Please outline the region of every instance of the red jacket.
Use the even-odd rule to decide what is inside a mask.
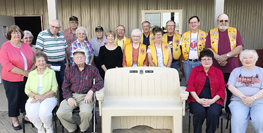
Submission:
[[[216,103],[223,106],[224,108],[225,90],[226,83],[225,83],[223,74],[221,70],[212,66],[211,66],[208,72],[208,76],[210,84],[210,86],[212,98],[217,95],[220,96],[220,99],[216,101]],[[187,83],[188,85],[186,91],[192,92],[196,92],[198,96],[199,96],[204,86],[206,79],[206,74],[204,70],[202,65],[201,65],[192,69],[192,70]],[[190,94],[187,101],[188,103],[192,102],[196,102],[196,101]]]

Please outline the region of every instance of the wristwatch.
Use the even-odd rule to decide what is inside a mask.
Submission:
[[[228,58],[230,57],[228,52],[226,55]]]
[[[256,100],[258,99],[254,96],[253,98]]]

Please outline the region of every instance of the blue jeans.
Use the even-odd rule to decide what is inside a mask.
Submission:
[[[252,106],[246,106],[242,101],[240,98],[235,98],[238,100],[233,100],[229,105],[230,110],[232,115],[231,116],[231,129],[232,133],[245,133],[247,128],[248,122],[250,119],[251,116],[251,121],[255,131],[257,132],[255,133],[263,133],[263,114],[262,116],[263,108],[263,104],[262,99],[257,99],[259,100],[254,101]]]
[[[187,82],[189,78],[191,72],[194,67],[201,65],[200,61],[192,62],[194,61],[185,60],[183,66],[184,74],[186,83],[186,87],[188,87]]]
[[[61,66],[60,71],[55,71],[56,75],[57,82],[58,82],[59,100],[60,102],[64,99],[62,93],[62,86],[64,77],[65,65],[65,61],[59,62],[60,63],[53,62],[49,62],[48,60],[47,64],[51,64],[53,66]]]
[[[176,61],[171,63],[171,68],[174,68],[178,71],[180,67],[180,60]]]

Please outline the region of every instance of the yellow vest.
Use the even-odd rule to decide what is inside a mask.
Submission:
[[[173,57],[176,61],[177,60],[180,58],[181,52],[180,45],[181,35],[176,33],[174,33],[173,42],[173,47],[172,45],[173,53]],[[167,42],[168,44],[167,39],[167,33],[163,35],[162,40],[163,42]]]
[[[131,43],[131,39],[127,37],[124,37],[123,42],[122,44],[118,44],[118,43],[117,39],[118,41],[117,36],[115,40],[115,45],[116,45],[120,46],[123,51],[123,48],[125,48],[125,45]]]
[[[153,33],[150,33],[150,38],[149,36],[150,42],[150,44],[154,43],[154,37]],[[140,41],[140,43],[143,43],[143,33],[142,33]]]
[[[169,58],[169,44],[165,42],[162,42],[162,46],[163,60],[164,65],[167,66]],[[147,47],[150,48],[151,53],[152,57],[153,60],[152,60],[156,67],[158,63],[157,60],[157,53],[156,48],[154,43],[151,44]]]
[[[187,60],[188,59],[190,46],[191,40],[191,31],[188,31],[183,34],[182,44],[181,42],[182,48],[182,53],[184,60]],[[197,45],[198,49],[198,56],[200,56],[200,52],[205,48],[206,34],[207,33],[201,30],[199,30],[198,35]]]
[[[131,43],[127,44],[126,45],[126,46],[124,50],[125,50],[125,54],[127,67],[131,67],[133,64],[133,44]],[[146,56],[146,45],[145,45],[141,43],[140,42],[138,56],[138,60],[137,62],[138,66],[144,66],[144,64],[143,64],[145,60]]]
[[[211,30],[210,31],[211,46],[212,50],[216,53],[218,53],[218,43],[219,37],[218,28],[218,27]],[[232,27],[228,27],[228,35],[230,43],[230,47],[232,51],[236,46],[236,45],[237,29]],[[235,56],[236,57],[239,55]]]

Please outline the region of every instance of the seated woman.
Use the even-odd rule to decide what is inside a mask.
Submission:
[[[79,48],[84,49],[85,53],[86,58],[87,56],[85,63],[91,65],[94,59],[94,56],[92,51],[91,44],[90,45],[89,41],[86,41],[87,35],[88,34],[86,28],[82,27],[78,27],[76,30],[77,40],[72,43],[70,49],[70,55],[71,59],[70,60],[71,66],[75,65],[74,61],[72,60],[73,56],[73,51]]]
[[[52,116],[52,111],[57,104],[57,99],[55,96],[57,92],[57,89],[58,85],[56,79],[55,72],[47,67],[46,68],[47,56],[44,52],[38,52],[33,55],[32,61],[35,65],[38,68],[33,71],[29,73],[28,79],[25,88],[25,92],[28,96],[29,98],[26,103],[25,109],[26,109],[28,119],[31,121],[38,130],[38,133],[45,133],[45,128],[47,133],[53,133]]]
[[[254,129],[257,133],[263,133],[263,117],[262,113],[263,109],[263,73],[263,69],[259,67],[255,66],[258,59],[258,53],[254,50],[245,50],[240,53],[239,57],[243,66],[234,69],[231,73],[227,84],[229,90],[233,93],[233,97],[231,102],[229,106],[231,113],[231,129],[232,133],[245,133],[249,119],[251,118]]]
[[[133,67],[144,66],[148,66],[148,58],[146,52],[146,45],[145,45],[141,43],[140,42],[141,37],[141,33],[140,29],[134,29],[131,34],[132,41],[133,42],[126,45],[123,51],[123,67]]]
[[[187,83],[188,85],[186,91],[189,91],[191,95],[189,96],[187,101],[189,104],[191,112],[194,114],[193,119],[194,133],[202,133],[202,125],[206,117],[206,132],[209,133],[214,133],[218,124],[219,117],[221,113],[221,111],[224,105],[225,93],[225,83],[223,74],[221,70],[212,66],[213,60],[213,56],[214,58],[213,52],[207,49],[204,49],[204,50],[200,52],[200,56],[199,58],[201,65],[193,68],[189,77],[189,79]]]
[[[149,64],[150,66],[163,67],[170,67],[173,58],[172,57],[171,51],[168,43],[162,41],[163,30],[162,29],[158,27],[159,28],[154,28],[153,32],[155,40],[155,43],[150,44],[147,51]]]

